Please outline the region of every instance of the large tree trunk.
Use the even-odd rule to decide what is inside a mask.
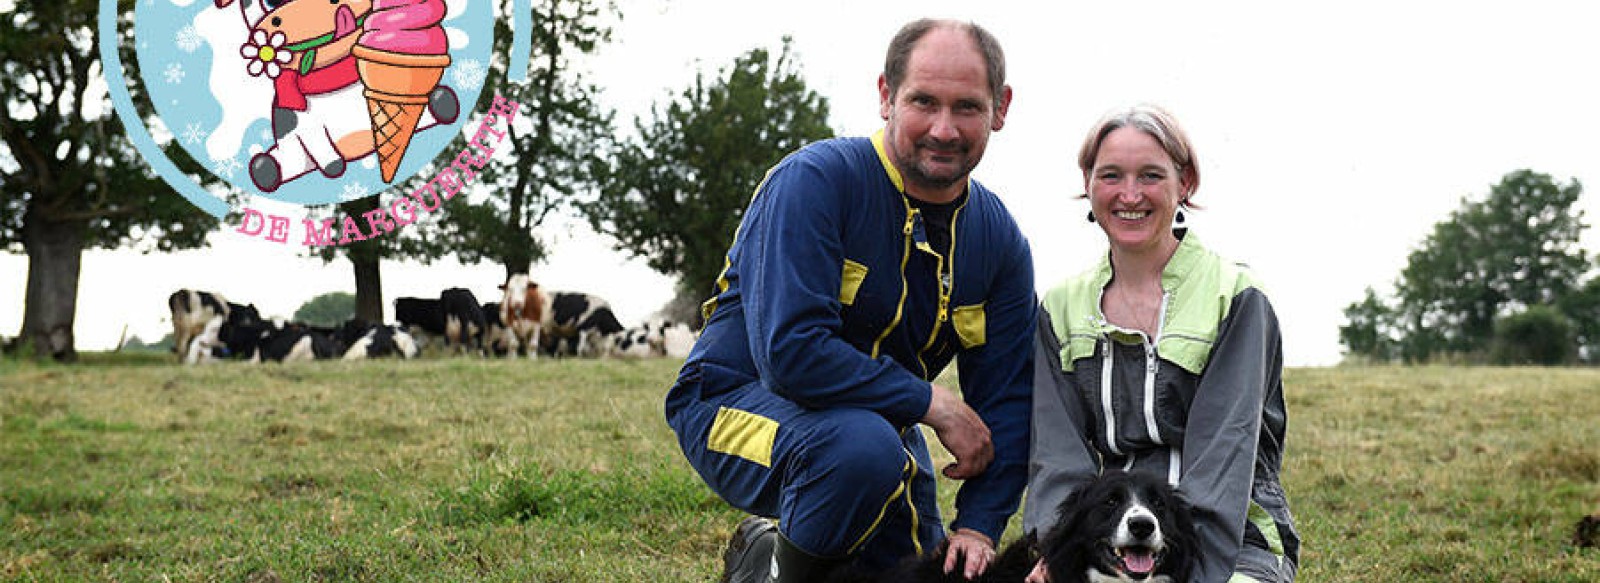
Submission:
[[[85,221],[51,221],[41,217],[37,210],[30,208],[24,218],[23,243],[30,260],[26,287],[24,323],[18,339],[22,342],[32,344],[36,357],[48,357],[67,362],[76,360],[74,333],[76,299],[87,226]]]
[[[365,257],[360,254],[351,254],[349,258],[353,266],[356,292],[355,317],[375,324],[384,322],[384,304],[381,283],[379,259]]]
[[[352,264],[355,283],[355,316],[370,323],[379,324],[384,322],[384,303],[381,282],[380,261],[382,242],[376,238],[351,244],[347,250],[346,257]],[[380,204],[379,197],[377,195],[341,203],[340,209],[348,215],[354,217],[360,217],[366,212],[378,209]]]

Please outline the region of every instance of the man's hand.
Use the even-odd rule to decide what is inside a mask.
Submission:
[[[939,440],[955,459],[955,463],[946,466],[941,472],[947,477],[956,480],[964,480],[980,475],[994,458],[993,446],[989,430],[977,413],[948,389],[932,384],[932,396],[929,408],[921,422],[933,428]]]
[[[959,567],[964,567],[963,575],[966,579],[971,580],[983,574],[995,558],[995,547],[990,538],[983,534],[971,529],[961,528],[952,533],[948,539],[948,545],[944,567],[944,573],[949,574]]]

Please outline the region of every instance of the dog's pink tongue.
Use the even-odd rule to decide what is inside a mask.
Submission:
[[[335,21],[335,38],[341,38],[357,29],[357,24],[352,10],[347,6],[342,5],[336,10]]]
[[[1148,553],[1135,551],[1129,551],[1124,553],[1123,558],[1123,564],[1127,571],[1138,574],[1146,574],[1152,571],[1155,565],[1155,560],[1153,555]]]

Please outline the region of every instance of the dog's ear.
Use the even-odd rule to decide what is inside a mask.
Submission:
[[[232,4],[234,0],[214,0],[214,6],[219,8],[223,8],[228,6]]]

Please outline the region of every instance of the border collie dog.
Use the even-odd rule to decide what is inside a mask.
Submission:
[[[1023,583],[1037,567],[1043,567],[1042,579],[1054,583],[1183,583],[1189,579],[1195,562],[1194,525],[1189,504],[1161,478],[1138,473],[1111,472],[1082,485],[1059,506],[1056,525],[1037,543],[1031,535],[1010,545],[976,581],[982,583]],[[899,582],[967,582],[958,571],[948,574],[943,573],[945,547],[931,555],[910,561],[888,572],[869,574],[848,569],[830,578],[832,583]]]
[[[1042,542],[1040,551],[1048,572],[1048,580],[1056,583],[1079,582],[1101,583],[1118,582],[1181,583],[1188,580],[1196,559],[1194,527],[1191,510],[1187,502],[1163,480],[1146,474],[1111,472],[1080,487],[1060,506],[1056,524]]]

